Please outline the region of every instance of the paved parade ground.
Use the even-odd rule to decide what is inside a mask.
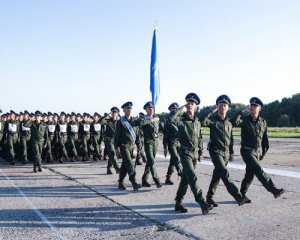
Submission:
[[[277,187],[287,190],[279,199],[274,199],[273,195],[265,190],[258,180],[254,180],[247,195],[252,200],[252,204],[247,204],[239,207],[221,182],[214,199],[219,203],[219,207],[215,208],[207,215],[202,215],[199,205],[195,203],[190,189],[184,200],[185,205],[190,211],[184,215],[174,211],[174,199],[179,180],[177,176],[171,176],[176,185],[170,186],[164,185],[161,189],[157,189],[154,184],[151,188],[141,188],[138,192],[133,192],[128,177],[126,178],[127,190],[123,191],[118,190],[117,185],[118,175],[106,175],[106,161],[95,162],[91,161],[86,163],[80,162],[60,164],[50,164],[44,165],[42,173],[33,174],[31,164],[12,166],[0,159],[0,239],[6,240],[27,239],[173,239],[186,239],[190,238],[203,239],[300,239],[300,139],[270,139],[271,148],[262,164],[273,180]],[[213,167],[206,151],[205,160],[197,166],[197,174],[205,196],[212,173]],[[244,165],[240,157],[237,140],[235,144],[235,162],[228,165],[231,176],[239,187],[244,174]],[[162,182],[164,182],[169,158],[163,158],[161,150],[156,159],[156,166]],[[140,181],[144,168],[144,164],[137,167],[137,176]]]

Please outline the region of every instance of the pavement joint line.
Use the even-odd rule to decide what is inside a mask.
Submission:
[[[53,172],[54,173],[62,176],[81,185],[81,186],[110,201],[135,214],[154,223],[158,228],[157,232],[158,231],[168,231],[172,230],[191,239],[198,239],[203,240],[203,238],[200,238],[188,233],[181,229],[170,224],[162,222],[159,221],[150,217],[144,215],[120,203],[100,192],[99,192],[91,187],[74,178],[69,176],[54,169],[49,167],[43,166],[43,168],[48,169],[48,170]]]
[[[14,182],[1,168],[0,170],[5,179],[9,181],[13,187],[17,190],[22,197],[23,197],[30,207],[42,221],[46,224],[59,239],[63,240],[67,240],[67,238],[62,235],[53,225],[47,218],[46,216],[42,214],[42,213],[30,200],[26,195]]]
[[[291,171],[285,170],[275,169],[273,168],[263,167],[264,171],[269,174],[281,176],[297,178],[300,178],[300,172]],[[227,166],[227,168],[229,168],[241,170],[245,170],[245,164],[241,164],[230,162],[229,162]],[[209,165],[213,166],[213,164],[211,161],[205,160],[200,161],[202,162],[198,162],[198,164]],[[156,157],[163,158],[164,158],[164,155],[162,154],[157,154]],[[209,157],[208,159],[210,159]]]

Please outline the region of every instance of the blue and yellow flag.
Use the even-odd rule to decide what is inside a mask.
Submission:
[[[152,102],[155,106],[157,102],[160,94],[160,84],[159,71],[157,54],[156,37],[156,29],[154,29],[152,43],[151,57],[150,76],[150,89],[152,96]]]

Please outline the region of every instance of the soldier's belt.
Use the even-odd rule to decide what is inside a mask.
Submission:
[[[258,151],[260,149],[258,148],[254,148],[243,146],[241,146],[241,149],[246,150],[254,151]]]

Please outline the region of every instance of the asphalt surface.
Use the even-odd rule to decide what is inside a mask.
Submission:
[[[106,162],[100,162],[53,164],[45,165],[42,173],[33,174],[31,165],[24,165],[10,166],[4,160],[0,160],[0,239],[138,239],[187,239],[191,238],[200,239],[300,239],[300,184],[298,161],[293,158],[293,164],[269,164],[268,159],[262,163],[266,170],[284,170],[283,175],[271,174],[272,179],[277,186],[283,188],[287,191],[278,199],[274,199],[273,195],[265,190],[258,180],[254,179],[248,194],[253,203],[239,207],[221,182],[216,193],[215,200],[219,203],[219,207],[215,208],[207,215],[202,215],[199,206],[194,200],[192,193],[189,189],[183,203],[190,211],[184,215],[174,211],[174,200],[179,180],[178,176],[171,177],[176,184],[172,186],[164,185],[161,189],[157,189],[154,184],[151,188],[143,188],[136,192],[133,191],[128,179],[126,177],[127,191],[119,191],[117,187],[118,174],[106,175]],[[196,167],[201,187],[205,196],[214,166],[207,159]],[[228,165],[231,176],[239,187],[244,174],[243,165],[236,152],[236,163]],[[156,161],[156,166],[162,182],[164,182],[169,160],[159,154]],[[140,180],[144,169],[144,165],[137,167],[137,179]],[[270,150],[270,155],[277,154],[278,149],[274,149],[275,153]],[[288,175],[293,172],[297,175]]]

